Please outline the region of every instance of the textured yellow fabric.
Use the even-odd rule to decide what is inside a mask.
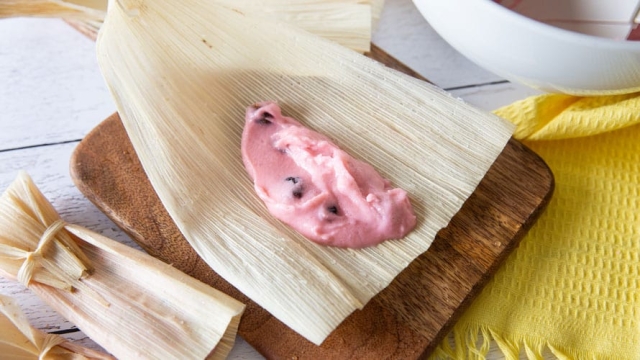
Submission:
[[[532,97],[497,110],[496,114],[513,122],[517,127],[514,137],[521,140],[555,140],[588,136],[623,128],[640,123],[640,93],[623,95],[595,97],[576,97],[565,95],[550,94]]]
[[[438,358],[472,359],[483,358],[488,348],[488,339],[494,339],[508,359],[517,359],[519,354],[527,354],[530,359],[543,359],[541,354],[551,352],[561,359],[640,359],[640,93],[630,95],[592,98],[581,98],[559,95],[546,95],[529,98],[495,111],[518,125],[517,136],[544,159],[553,171],[556,181],[556,191],[546,211],[456,325],[453,332],[454,348],[445,341],[434,355]]]

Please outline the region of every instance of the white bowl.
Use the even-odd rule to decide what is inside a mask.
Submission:
[[[507,79],[546,91],[578,95],[607,95],[628,93],[640,91],[640,41],[618,40],[583,34],[558,28],[524,16],[490,0],[413,0],[418,9],[430,24],[449,44],[478,65]]]

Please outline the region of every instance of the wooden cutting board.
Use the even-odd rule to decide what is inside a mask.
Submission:
[[[352,314],[318,347],[291,330],[241,293],[210,269],[198,256],[183,237],[160,202],[145,174],[117,114],[113,114],[99,125],[78,145],[71,159],[71,174],[79,189],[150,254],[248,304],[239,328],[239,334],[266,358],[293,359],[414,359],[428,356],[448,332],[457,319],[538,217],[550,199],[554,186],[553,175],[541,158],[517,141],[512,139],[471,196],[446,228],[440,231],[429,250],[418,258],[393,281],[391,285],[371,300],[363,309]],[[420,77],[375,46],[369,56],[389,66],[414,76]]]

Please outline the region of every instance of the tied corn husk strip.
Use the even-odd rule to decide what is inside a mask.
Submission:
[[[67,342],[63,337],[53,334],[47,334],[31,327],[26,317],[16,302],[11,297],[0,295],[0,353],[4,359],[63,360],[82,360],[93,359],[116,360],[111,356],[100,352]]]
[[[512,126],[492,115],[473,108],[426,83],[404,76],[356,53],[285,24],[258,19],[201,1],[137,0],[113,2],[98,39],[98,60],[129,136],[153,186],[174,221],[201,257],[219,274],[298,333],[318,345],[348,314],[363,306],[415,258],[428,249],[437,232],[446,225],[475,188],[511,136]],[[409,192],[418,220],[418,227],[404,239],[360,250],[330,248],[312,243],[271,217],[255,193],[243,166],[239,147],[246,106],[265,100],[278,100],[285,114],[333,138],[338,145],[355,156],[372,164],[382,175]]]
[[[383,0],[207,0],[209,4],[222,6],[251,16],[257,19],[263,19],[273,21],[283,21],[300,28],[331,40],[358,52],[369,52],[372,29],[372,25],[376,23],[382,10]],[[24,16],[57,17],[66,19],[82,31],[90,35],[97,33],[103,22],[107,7],[107,0],[1,0],[0,5],[0,18],[14,16]]]
[[[84,278],[93,271],[92,263],[69,234],[61,230],[60,218],[56,211],[38,191],[31,191],[27,188],[23,188],[19,197],[6,194],[0,199],[0,204],[12,201],[12,206],[0,206],[0,267],[7,273],[11,274],[26,287],[30,285],[32,281],[59,289],[71,291],[77,286],[83,286],[78,280]],[[18,208],[25,212],[25,216],[14,216]]]
[[[225,358],[233,345],[239,320],[244,308],[241,303],[148,255],[78,226],[62,222],[48,202],[25,173],[21,173],[0,198],[0,270],[12,279],[19,276],[18,269],[31,258],[34,264],[33,277],[24,283],[54,309],[85,332],[92,339],[119,359],[186,359]],[[79,257],[86,257],[94,269],[91,275],[79,278],[75,267],[63,261],[56,254],[63,243],[69,245],[65,237],[77,244],[72,252]],[[68,285],[54,288],[39,281],[49,279],[43,274],[52,271],[70,274],[64,278]],[[51,267],[41,266],[50,261]],[[46,240],[48,245],[38,246]]]

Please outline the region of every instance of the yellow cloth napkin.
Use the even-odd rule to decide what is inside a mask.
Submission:
[[[452,333],[454,346],[445,340],[434,354],[436,358],[483,359],[489,347],[489,340],[494,339],[507,359],[517,359],[520,351],[531,359],[542,359],[543,354],[551,352],[561,359],[640,359],[640,93],[628,95],[601,97],[575,97],[560,95],[545,95],[529,98],[500,109],[495,113],[519,125],[515,135],[544,159],[553,171],[556,181],[556,191],[546,211],[456,325]]]

